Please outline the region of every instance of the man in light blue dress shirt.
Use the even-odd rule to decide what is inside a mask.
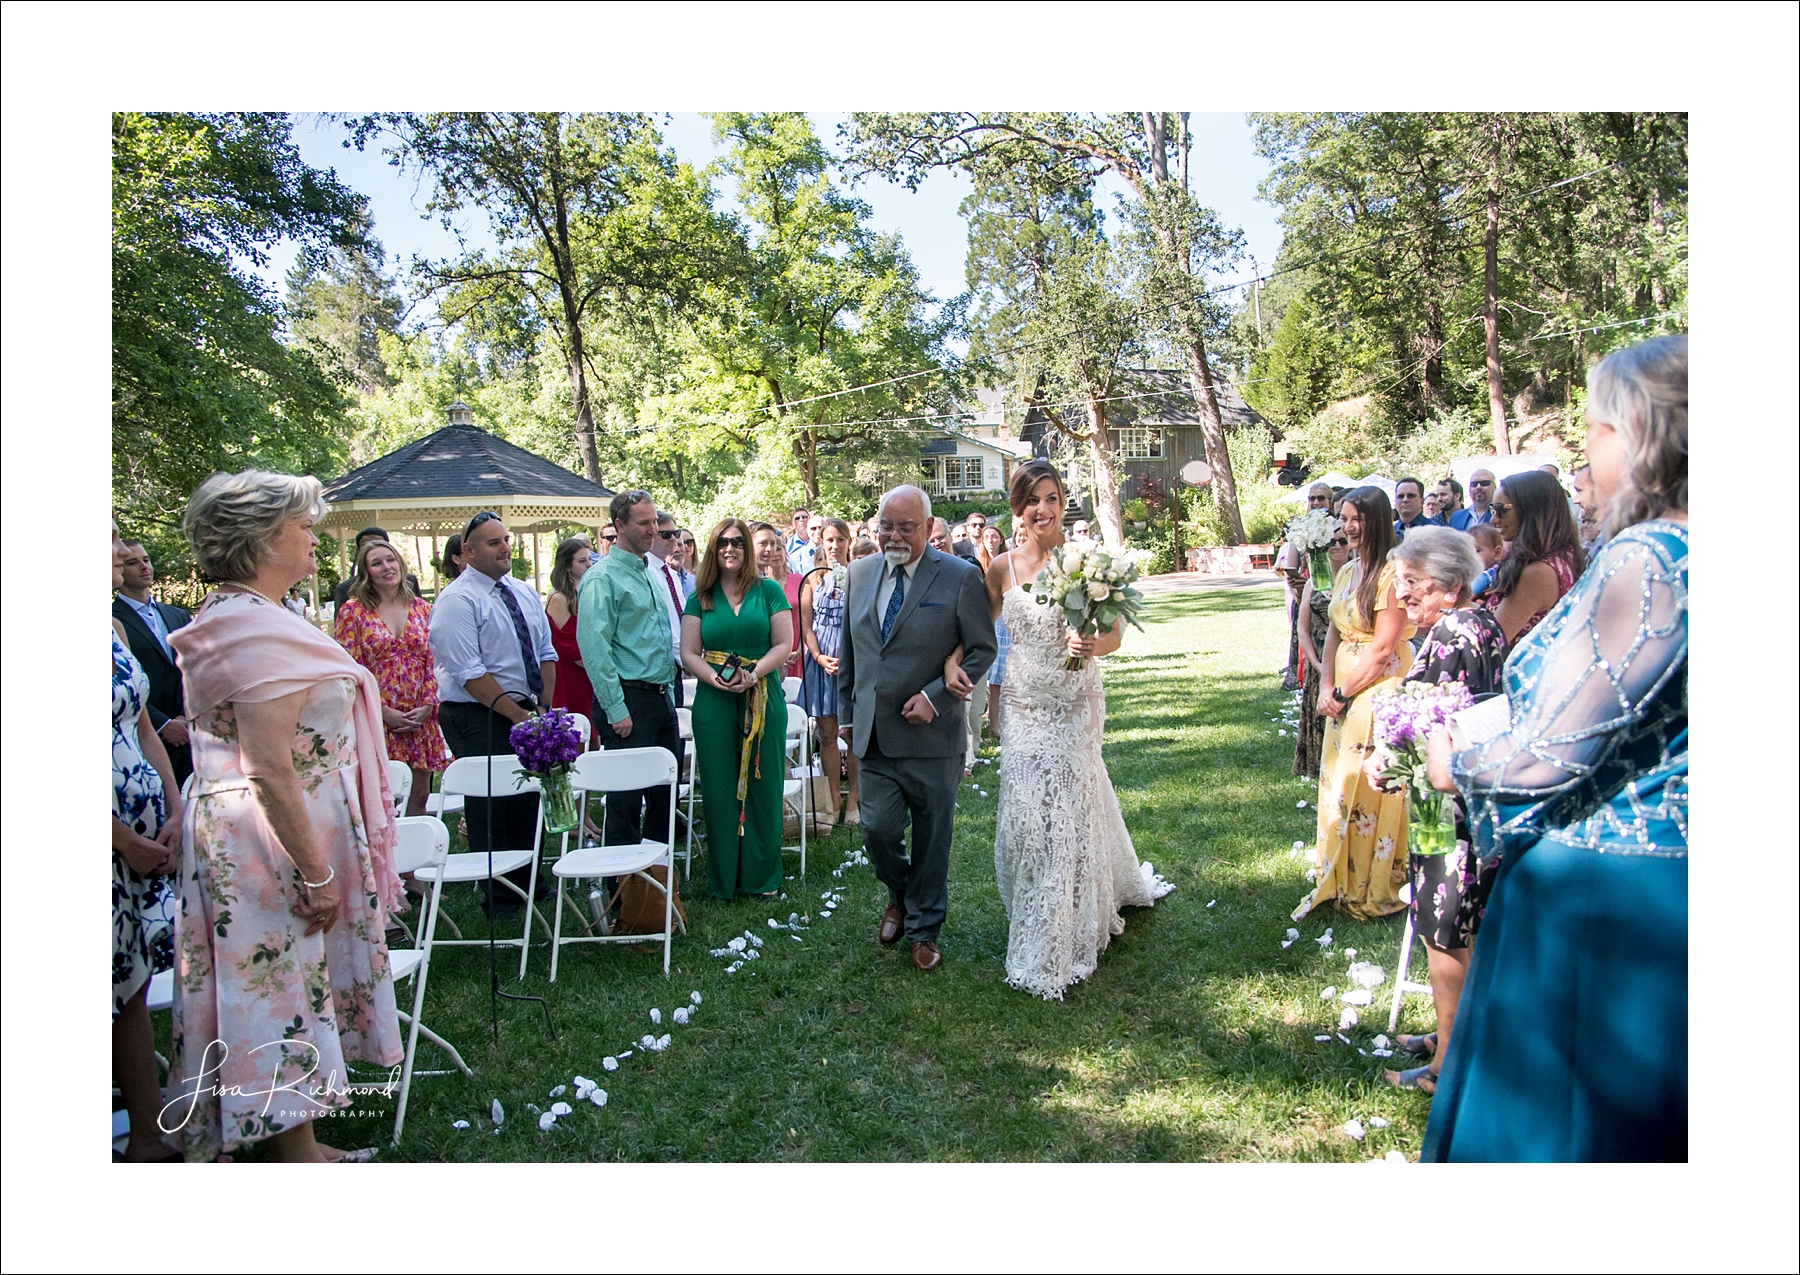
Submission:
[[[430,615],[430,640],[437,671],[441,727],[449,748],[457,757],[514,755],[509,738],[510,728],[552,700],[557,659],[543,605],[534,590],[511,575],[511,537],[499,516],[488,511],[473,518],[462,538],[462,573],[441,591]],[[535,794],[500,798],[493,800],[494,850],[531,848],[534,840],[538,800]],[[471,852],[487,853],[488,800],[467,798],[464,818]],[[502,897],[497,915],[512,911],[512,905]]]

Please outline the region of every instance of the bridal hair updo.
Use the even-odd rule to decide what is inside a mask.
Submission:
[[[315,478],[251,469],[232,474],[216,473],[204,481],[192,496],[182,517],[182,530],[191,547],[197,568],[204,578],[218,582],[253,578],[269,542],[285,523],[310,512],[315,519],[323,516],[322,484]]]
[[[1008,494],[1010,508],[1015,515],[1022,515],[1031,492],[1041,480],[1048,478],[1054,481],[1062,504],[1067,507],[1067,492],[1062,476],[1055,466],[1040,457],[1027,462],[1016,469],[1009,483]]]

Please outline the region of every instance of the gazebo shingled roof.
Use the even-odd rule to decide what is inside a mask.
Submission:
[[[344,532],[379,524],[393,537],[411,536],[435,540],[461,530],[475,513],[490,509],[501,515],[515,535],[549,532],[573,524],[599,527],[609,520],[610,490],[473,425],[473,412],[460,402],[447,409],[451,424],[354,470],[326,485],[323,494],[329,508],[317,525],[338,535],[342,568],[347,572]]]

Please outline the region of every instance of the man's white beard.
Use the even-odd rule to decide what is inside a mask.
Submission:
[[[894,547],[890,546],[883,549],[883,553],[886,560],[891,566],[898,568],[905,566],[911,560],[912,552],[910,546]]]

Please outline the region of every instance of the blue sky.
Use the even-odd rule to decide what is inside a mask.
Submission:
[[[343,129],[303,116],[296,126],[296,140],[304,160],[315,167],[335,168],[342,180],[371,199],[375,233],[388,250],[390,266],[404,266],[415,254],[440,258],[458,252],[456,237],[423,211],[430,191],[388,164],[375,149],[361,153],[342,147]],[[1253,152],[1249,127],[1241,114],[1199,113],[1192,115],[1194,194],[1217,212],[1225,224],[1243,229],[1247,251],[1266,269],[1279,251],[1282,233],[1272,208],[1255,197],[1269,166]],[[957,209],[969,185],[959,176],[936,172],[915,192],[880,180],[864,181],[854,192],[871,206],[874,227],[901,235],[927,289],[942,300],[963,292],[966,226]],[[662,124],[663,136],[681,158],[700,167],[715,157],[708,120],[695,113],[674,113]],[[458,214],[455,224],[473,246],[489,242],[485,217],[476,209]],[[290,246],[275,251],[265,277],[278,286],[295,255]],[[840,114],[813,113],[811,117],[826,144],[834,146]],[[1251,268],[1246,260],[1230,277],[1249,278]]]

